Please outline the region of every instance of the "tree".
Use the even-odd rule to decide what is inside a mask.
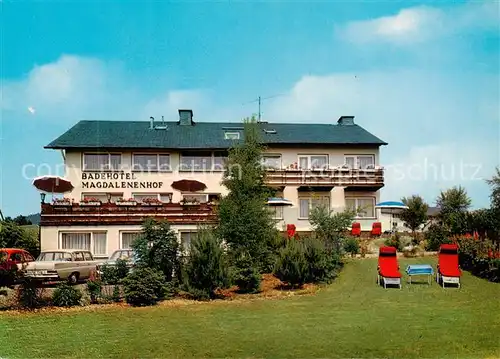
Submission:
[[[167,221],[157,221],[151,218],[147,218],[143,224],[142,229],[142,234],[132,243],[132,247],[136,254],[137,258],[137,265],[143,267],[147,267],[159,270],[164,274],[166,281],[173,281],[175,273],[180,273],[179,250],[180,248],[176,233],[171,228]]]
[[[32,223],[28,218],[28,217],[21,215],[20,215],[13,219],[13,220],[15,223],[21,226],[26,225],[31,225]]]
[[[498,232],[500,232],[500,167],[496,167],[495,171],[495,175],[490,179],[486,181],[491,188],[491,193],[490,197],[491,203],[491,209],[493,221],[493,225],[495,228],[497,236],[498,238]]]
[[[245,120],[244,127],[244,141],[230,148],[222,183],[229,191],[229,194],[221,199],[218,210],[218,224],[217,228],[218,236],[226,242],[229,253],[233,258],[243,252],[249,254],[256,266],[263,268],[267,251],[267,245],[277,234],[275,223],[270,212],[265,204],[269,196],[269,190],[265,184],[265,171],[261,163],[264,147],[261,142],[259,133],[260,129],[255,119]]]
[[[19,248],[24,249],[31,253],[32,255],[37,256],[39,252],[39,242],[36,234],[32,231],[26,230],[17,224],[13,221],[5,221],[0,223],[0,248],[10,247],[13,248]]]
[[[348,210],[341,212],[334,212],[325,206],[318,206],[313,209],[309,215],[309,220],[318,237],[339,254],[341,253],[343,246],[343,241],[345,233],[351,225],[354,219],[355,213]]]
[[[406,197],[402,198],[402,202],[409,208],[404,210],[398,215],[403,221],[405,226],[411,230],[415,238],[415,231],[427,221],[428,215],[427,217],[428,206],[423,199],[423,198],[417,195],[413,195],[407,198]]]
[[[439,209],[440,214],[439,214],[442,224],[447,227],[451,234],[460,234],[467,230],[467,211],[471,205],[471,201],[464,187],[458,186],[441,192],[436,201],[437,206]]]
[[[186,267],[187,287],[189,292],[201,299],[216,298],[216,290],[229,287],[229,276],[227,259],[220,240],[214,234],[210,229],[201,229],[197,234],[195,240],[191,243],[190,252]]]

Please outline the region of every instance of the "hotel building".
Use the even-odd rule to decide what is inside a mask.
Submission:
[[[44,148],[62,151],[65,167],[65,176],[75,187],[63,200],[41,204],[41,250],[59,248],[83,248],[91,250],[96,257],[109,257],[115,249],[128,248],[140,231],[142,221],[148,217],[168,220],[184,244],[188,245],[199,224],[214,222],[213,210],[219,198],[228,192],[221,184],[224,162],[228,149],[243,138],[243,124],[194,121],[192,110],[179,110],[179,118],[175,121],[100,121],[80,121]],[[272,207],[278,228],[283,229],[289,224],[293,224],[298,232],[309,232],[311,228],[308,218],[311,208],[320,204],[326,204],[334,210],[342,210],[347,207],[360,209],[356,219],[367,232],[379,215],[374,207],[379,200],[379,191],[384,185],[384,172],[380,164],[379,147],[387,144],[355,123],[353,116],[343,116],[335,122],[323,124],[305,123],[258,123],[262,139],[266,146],[263,162],[267,172],[266,183],[276,190],[277,196],[290,201],[292,205]],[[183,180],[203,182],[205,190],[180,190],[172,183]]]

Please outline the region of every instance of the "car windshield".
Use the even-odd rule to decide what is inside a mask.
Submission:
[[[66,252],[42,252],[37,259],[37,261],[71,261],[71,254]]]
[[[126,260],[132,259],[131,258],[133,254],[133,251],[129,250],[118,250],[120,251],[116,251],[111,255],[110,260],[111,260],[115,261],[119,259]]]

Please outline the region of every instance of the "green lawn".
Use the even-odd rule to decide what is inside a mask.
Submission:
[[[206,303],[172,307],[164,306],[149,308],[110,308],[94,311],[65,312],[53,314],[0,314],[0,358],[29,358],[78,357],[82,358],[113,357],[134,358],[157,357],[233,357],[246,358],[269,357],[408,358],[500,358],[500,284],[493,284],[464,273],[461,289],[452,288],[444,290],[434,282],[429,286],[425,284],[404,285],[402,289],[382,289],[375,284],[376,259],[366,259],[349,262],[336,282],[312,296],[297,296],[286,299]],[[401,269],[409,262],[435,262],[434,258],[401,260]]]

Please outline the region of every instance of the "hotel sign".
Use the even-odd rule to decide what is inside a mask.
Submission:
[[[122,173],[112,172],[96,173],[82,172],[82,188],[99,189],[123,189],[127,188],[134,189],[157,189],[162,188],[164,182],[154,181],[139,181],[134,173]]]

